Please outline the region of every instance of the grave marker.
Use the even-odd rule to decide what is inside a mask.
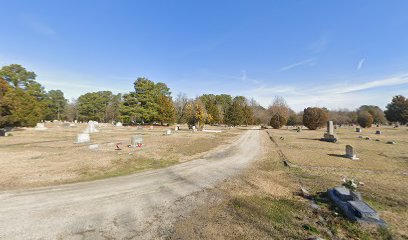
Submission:
[[[360,132],[358,133],[362,132],[361,128],[359,127],[358,127],[356,128],[356,132]]]
[[[350,145],[346,145],[345,152],[346,150],[346,157],[351,159],[354,160],[359,160],[359,158],[357,158],[356,152],[352,146]]]
[[[88,124],[87,128],[84,131],[84,133],[93,133],[98,132],[100,131],[96,129],[96,125],[98,125],[98,122],[93,121],[89,121]]]
[[[82,134],[78,134],[76,143],[83,143],[90,142],[90,135],[87,133],[80,133]]]
[[[334,134],[334,130],[333,121],[328,121],[327,124],[327,131],[324,135],[324,139],[323,140],[330,142],[337,142],[337,138]]]
[[[143,137],[139,135],[135,135],[131,137],[131,143],[130,147],[134,147],[133,148],[137,147],[141,147],[143,142]]]
[[[379,135],[383,133],[379,130],[377,130],[376,133],[377,134]]]
[[[47,130],[46,126],[45,128],[45,123],[37,123],[35,128],[33,129],[38,130]]]
[[[91,144],[93,145],[89,145],[89,149],[94,150],[94,149],[98,149],[99,147],[99,145],[97,144]]]

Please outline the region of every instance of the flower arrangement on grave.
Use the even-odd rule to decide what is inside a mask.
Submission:
[[[352,191],[352,192],[357,190],[358,186],[358,184],[354,181],[356,180],[352,179],[343,178],[343,183],[342,185],[347,188],[351,191]]]

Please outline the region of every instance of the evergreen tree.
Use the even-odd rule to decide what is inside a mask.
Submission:
[[[392,102],[387,105],[385,113],[386,118],[391,122],[400,122],[398,123],[404,124],[408,123],[408,98],[407,100],[403,95],[393,96]]]

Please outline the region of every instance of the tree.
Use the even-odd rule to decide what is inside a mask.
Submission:
[[[159,115],[165,110],[165,114],[171,114],[175,115],[174,109],[170,109],[169,101],[172,101],[170,89],[163,83],[156,83],[146,78],[141,77],[137,79],[134,83],[135,91],[124,95],[122,104],[120,110],[122,117],[126,121],[132,121],[151,122],[163,122],[163,117]],[[165,116],[166,121],[170,119],[174,119],[175,116]],[[164,100],[166,102],[161,102]]]
[[[384,112],[377,106],[371,105],[364,105],[358,108],[357,113],[365,111],[372,115],[374,125],[375,124],[384,124],[387,122],[385,116]]]
[[[225,120],[226,120],[225,118],[228,108],[232,105],[233,99],[231,95],[225,94],[215,95],[216,99],[217,105],[219,109],[220,117],[220,122],[222,123],[226,123]]]
[[[77,101],[77,107],[79,115],[79,120],[86,121],[93,120],[103,122],[109,122],[116,119],[112,119],[112,114],[108,113],[109,110],[113,100],[114,102],[117,96],[113,95],[110,91],[100,91],[98,92],[87,93],[80,96]]]
[[[67,103],[67,99],[65,99],[63,92],[60,90],[50,90],[46,95],[46,97],[45,102],[47,106],[45,115],[45,119],[50,120],[56,119],[61,120],[61,115],[65,113]]]
[[[386,107],[385,115],[388,121],[393,122],[398,122],[402,124],[407,124],[408,122],[408,99],[401,95],[397,95],[399,96],[394,96],[391,102]]]
[[[243,113],[243,123],[247,126],[253,124],[254,120],[254,116],[253,111],[251,107],[249,105],[245,104],[242,111]]]
[[[373,123],[373,116],[367,111],[362,111],[358,113],[358,122],[361,127],[366,128],[370,128]]]
[[[169,124],[174,123],[175,119],[175,108],[171,98],[167,96],[164,95],[160,95],[158,100],[159,104],[158,115],[158,120],[163,126],[163,123],[165,123]]]
[[[302,125],[303,121],[302,123],[303,113],[299,113],[297,114],[292,110],[290,110],[289,117],[287,121],[286,125],[291,126],[295,126]]]
[[[7,82],[14,88],[19,88],[25,90],[26,90],[29,85],[36,83],[35,81],[36,75],[34,72],[27,71],[25,68],[20,65],[16,64],[10,64],[12,65],[2,67],[0,70],[0,77]]]
[[[187,97],[185,93],[179,93],[177,96],[177,97],[174,102],[176,114],[176,122],[179,123],[187,123],[186,114],[186,108],[188,104],[190,101]]]
[[[1,125],[20,126],[33,126],[42,119],[47,106],[44,104],[45,92],[42,86],[34,80],[36,76],[34,72],[30,72],[20,65],[13,64],[8,66],[4,66],[0,69],[1,89],[2,93],[0,105],[1,111],[1,120],[0,118]]]
[[[243,108],[240,104],[239,100],[235,100],[235,98],[232,104],[226,111],[226,113],[224,119],[225,123],[233,126],[237,126],[241,124],[243,121]]]
[[[339,110],[334,110],[329,112],[329,119],[333,121],[335,124],[339,124],[339,125],[355,123],[357,122],[357,114],[355,111],[351,111],[347,109],[337,109]]]
[[[42,118],[42,105],[38,102],[36,98],[28,94],[21,89],[17,88],[9,88],[5,95],[3,97],[1,104],[1,113],[0,126],[11,126],[24,127],[22,126],[32,127],[36,125]]]
[[[310,129],[311,130],[315,130],[318,128],[325,126],[325,125],[328,120],[328,113],[327,109],[323,108],[311,107],[307,107],[309,108],[304,109],[303,118],[303,125]]]
[[[217,99],[215,95],[211,94],[205,94],[199,97],[201,102],[203,103],[206,109],[208,115],[211,116],[211,117],[207,119],[208,123],[213,124],[217,123],[217,124],[221,122],[221,118],[220,109],[218,105],[217,107]]]
[[[277,129],[281,128],[283,125],[287,124],[287,122],[291,110],[284,99],[281,97],[275,97],[273,104],[269,107],[268,111],[272,117],[271,116],[270,125],[273,127]]]

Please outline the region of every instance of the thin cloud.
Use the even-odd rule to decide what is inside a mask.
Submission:
[[[327,36],[320,36],[320,38],[308,46],[308,49],[315,53],[318,53],[324,51],[327,47],[329,43],[329,40]]]
[[[360,84],[356,84],[351,86],[345,87],[342,89],[335,92],[337,93],[348,93],[365,90],[373,88],[382,87],[393,86],[397,85],[406,84],[408,83],[408,74],[403,74],[405,75],[402,75],[391,77],[385,79],[377,80]]]
[[[289,85],[272,87],[266,86],[258,87],[245,91],[241,92],[242,95],[254,97],[260,104],[266,107],[270,103],[274,96],[283,96],[294,110],[298,111],[310,106],[323,107],[327,107],[331,109],[344,108],[354,109],[364,104],[373,104],[384,108],[387,100],[388,102],[394,95],[404,93],[404,89],[408,86],[408,74],[401,74],[382,79],[356,84],[347,84],[340,86],[337,84],[327,84],[323,87],[312,88],[309,86],[295,86]],[[377,88],[384,88],[379,91],[365,91],[368,90],[375,89]],[[398,86],[396,85],[402,86],[397,88],[385,88],[390,86]]]
[[[280,69],[280,72],[288,71],[288,70],[298,67],[307,65],[308,66],[314,66],[316,64],[316,60],[314,58],[311,58],[298,62],[285,66]]]
[[[24,15],[20,16],[20,18],[23,25],[28,27],[29,28],[33,31],[40,34],[48,36],[52,36],[56,34],[56,31],[50,26],[44,22],[39,19],[32,16]]]
[[[357,66],[357,71],[361,70],[365,62],[365,58],[362,58],[359,62]]]

